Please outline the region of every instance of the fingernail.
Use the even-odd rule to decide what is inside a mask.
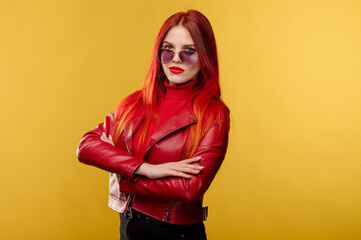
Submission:
[[[196,157],[197,159],[201,159],[203,157]]]
[[[198,166],[202,169],[205,167],[203,166]]]

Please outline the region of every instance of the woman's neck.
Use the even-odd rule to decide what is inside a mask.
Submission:
[[[164,82],[166,89],[165,97],[167,98],[176,99],[183,99],[187,98],[192,95],[193,89],[197,81],[197,80],[190,81],[184,84],[180,85],[169,85],[167,78]]]

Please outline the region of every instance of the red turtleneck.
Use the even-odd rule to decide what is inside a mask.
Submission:
[[[135,156],[142,158],[144,157],[144,153],[148,144],[149,139],[159,128],[162,125],[175,113],[181,109],[187,106],[189,98],[191,95],[194,87],[197,81],[189,81],[188,83],[181,85],[169,85],[167,80],[163,83],[165,84],[166,90],[165,94],[161,98],[157,110],[159,120],[158,124],[153,121],[151,122],[144,141],[138,149],[139,140],[144,127],[143,123],[135,133],[133,137],[133,144],[135,151]]]

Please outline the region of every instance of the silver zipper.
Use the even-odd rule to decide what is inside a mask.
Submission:
[[[208,216],[208,206],[202,208],[203,217],[203,221],[206,221]]]
[[[129,195],[128,205],[127,208],[125,212],[126,217],[130,219],[134,216],[132,214],[132,210],[131,208],[132,202],[135,196],[136,195],[130,194]],[[125,127],[123,131],[124,133],[124,139],[126,147],[127,150],[129,154],[131,154],[129,148],[127,141],[126,134],[126,129]]]
[[[134,197],[134,195],[132,194],[130,194],[128,202],[128,204],[127,208],[125,212],[125,216],[130,219],[133,217],[132,213],[131,204],[132,206],[132,201]]]
[[[168,207],[165,213],[165,215],[163,219],[164,222],[169,222],[170,215],[170,211],[172,204],[173,206],[173,202],[172,199],[169,203]],[[182,159],[184,159],[187,147],[189,140],[189,138],[190,132],[188,132],[185,146],[183,154]]]
[[[163,219],[164,222],[169,222],[170,213],[170,209],[172,205],[173,201],[170,201],[167,209],[165,213],[165,215]]]

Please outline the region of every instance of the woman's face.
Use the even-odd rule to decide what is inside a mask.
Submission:
[[[164,39],[162,43],[161,48],[169,49],[175,52],[173,59],[168,63],[162,63],[162,67],[165,74],[168,80],[170,85],[174,85],[183,84],[188,82],[192,80],[196,80],[198,76],[200,69],[200,65],[199,60],[197,56],[196,61],[193,65],[188,65],[182,62],[181,58],[179,56],[178,52],[186,50],[189,51],[196,51],[194,43],[192,38],[189,32],[186,28],[181,25],[177,25],[169,30]]]

